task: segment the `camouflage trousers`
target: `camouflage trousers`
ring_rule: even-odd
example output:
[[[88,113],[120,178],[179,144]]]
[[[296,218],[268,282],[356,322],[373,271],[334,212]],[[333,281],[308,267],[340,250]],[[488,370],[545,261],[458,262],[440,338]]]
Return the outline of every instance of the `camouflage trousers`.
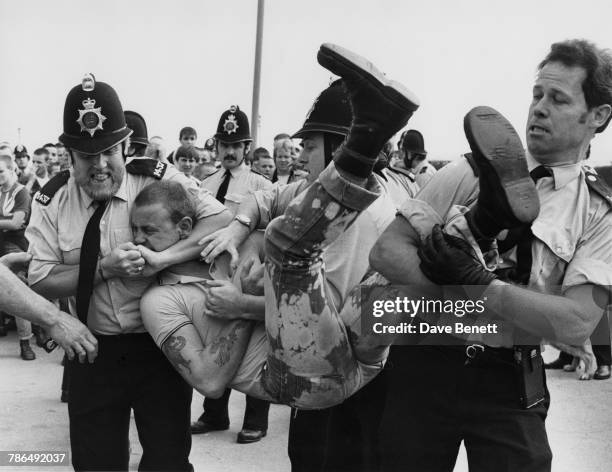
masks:
[[[348,228],[358,215],[378,197],[379,191],[376,181],[371,176],[365,188],[344,180],[333,165],[328,166],[314,183],[292,201],[283,216],[276,218],[268,225],[265,236],[266,263],[265,268],[266,318],[265,325],[268,341],[270,345],[262,380],[263,388],[278,402],[302,409],[320,409],[339,404],[362,387],[382,369],[384,359],[367,365],[358,359],[353,348],[359,330],[352,331],[351,327],[359,324],[358,286],[347,297],[340,311],[335,307],[326,280],[323,251]],[[368,256],[363,254],[346,254],[346,258]]]

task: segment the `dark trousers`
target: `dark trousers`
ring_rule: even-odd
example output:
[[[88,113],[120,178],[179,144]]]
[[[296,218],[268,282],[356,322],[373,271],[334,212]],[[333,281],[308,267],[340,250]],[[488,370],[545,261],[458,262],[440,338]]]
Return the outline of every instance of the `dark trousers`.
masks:
[[[257,430],[267,431],[268,427],[268,415],[270,406],[269,402],[246,395],[246,405],[242,429]],[[204,411],[199,420],[221,427],[229,426],[229,421],[228,406],[231,389],[226,389],[223,395],[219,399],[205,398],[203,405]]]
[[[550,471],[552,456],[545,428],[545,421],[549,404],[548,391],[545,401],[529,409],[523,409],[519,402],[519,383],[516,368],[511,359],[499,360],[486,356],[466,365],[465,348],[434,346],[393,346],[388,364],[389,389],[381,430],[383,471],[449,472],[453,470],[461,442],[464,441],[471,472],[511,472]]]
[[[70,433],[73,465],[76,470],[127,470],[129,462],[129,441],[128,436],[131,410],[133,409],[140,442],[144,450],[138,470],[192,470],[188,458],[191,447],[191,437],[189,429],[192,389],[173,368],[147,333],[110,336],[97,336],[99,343],[99,355],[93,364],[81,364],[76,361],[69,362],[70,370],[70,391],[68,408],[70,420]]]
[[[379,429],[387,392],[387,374],[385,369],[367,385],[340,405],[322,410],[292,410],[289,432],[288,450],[292,472],[370,472],[378,470],[381,462]]]

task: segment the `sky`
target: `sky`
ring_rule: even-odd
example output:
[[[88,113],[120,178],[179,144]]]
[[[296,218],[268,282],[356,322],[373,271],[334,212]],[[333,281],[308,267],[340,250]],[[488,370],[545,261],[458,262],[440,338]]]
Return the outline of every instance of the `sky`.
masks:
[[[504,114],[523,136],[536,67],[554,41],[584,37],[604,47],[612,47],[612,2],[608,0],[514,0],[510,1],[454,0],[265,0],[258,145],[270,148],[273,136],[281,132],[293,133],[299,129],[316,96],[334,77],[316,62],[316,52],[322,42],[334,42],[368,58],[390,77],[403,83],[421,99],[421,106],[406,127],[421,130],[431,159],[453,159],[468,150],[462,127],[463,117],[473,106],[490,105]],[[0,0],[0,139],[16,144],[20,127],[22,143],[31,150],[61,135],[63,105],[67,93],[88,71],[115,88],[125,108],[144,115],[150,135],[163,135],[170,150],[178,145],[178,132],[184,126],[193,126],[198,132],[198,145],[214,134],[221,113],[235,103],[251,117],[257,9],[257,0],[111,0],[85,2],[81,0]],[[593,141],[592,164],[612,164],[612,127]]]

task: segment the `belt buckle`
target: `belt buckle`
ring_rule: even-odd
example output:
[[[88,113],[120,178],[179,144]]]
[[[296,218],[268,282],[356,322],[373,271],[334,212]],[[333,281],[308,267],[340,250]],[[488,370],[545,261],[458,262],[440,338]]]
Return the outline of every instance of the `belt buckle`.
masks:
[[[467,346],[465,351],[466,355],[469,359],[473,359],[480,353],[484,352],[485,349],[483,345],[477,344],[472,344],[468,346]]]

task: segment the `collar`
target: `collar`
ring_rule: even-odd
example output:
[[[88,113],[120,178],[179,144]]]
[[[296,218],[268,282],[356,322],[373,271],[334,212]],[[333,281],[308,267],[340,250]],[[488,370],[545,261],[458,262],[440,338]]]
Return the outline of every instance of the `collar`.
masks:
[[[248,171],[249,169],[243,159],[242,163],[238,166],[230,170],[230,172],[231,176],[235,178],[238,175],[246,170]],[[222,169],[224,170],[224,174],[227,169]]]
[[[555,190],[558,190],[580,176],[583,163],[581,160],[580,162],[572,164],[564,164],[553,166],[545,166],[553,172],[554,186]],[[527,152],[526,159],[529,172],[541,164]]]

